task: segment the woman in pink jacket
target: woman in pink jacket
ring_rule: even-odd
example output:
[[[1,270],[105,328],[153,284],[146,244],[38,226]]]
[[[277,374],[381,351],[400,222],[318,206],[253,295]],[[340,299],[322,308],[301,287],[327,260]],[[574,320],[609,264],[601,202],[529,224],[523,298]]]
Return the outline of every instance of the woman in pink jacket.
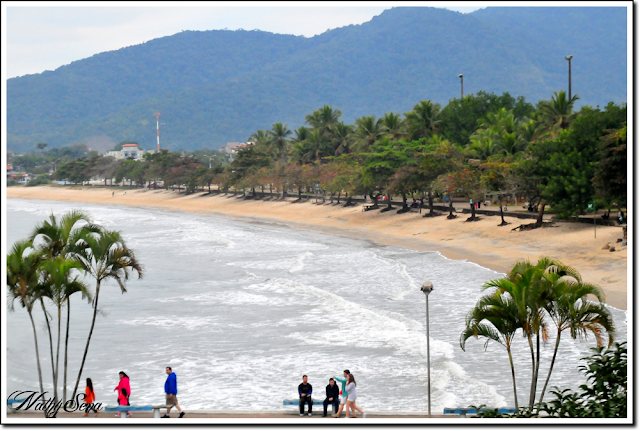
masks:
[[[120,380],[118,386],[114,389],[118,394],[118,405],[129,405],[129,399],[131,392],[130,386],[130,382],[129,378],[124,371],[119,372]],[[127,413],[128,417],[131,417],[131,414],[128,410]],[[121,416],[118,413],[116,416],[117,417]]]

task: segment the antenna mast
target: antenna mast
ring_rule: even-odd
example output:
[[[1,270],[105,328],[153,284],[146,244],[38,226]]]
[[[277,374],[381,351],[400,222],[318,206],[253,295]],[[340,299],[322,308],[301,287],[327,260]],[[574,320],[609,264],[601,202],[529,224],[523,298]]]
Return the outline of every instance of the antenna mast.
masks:
[[[160,113],[155,113],[154,115],[156,116],[157,122],[157,150],[158,154],[160,152],[159,135],[159,119]]]

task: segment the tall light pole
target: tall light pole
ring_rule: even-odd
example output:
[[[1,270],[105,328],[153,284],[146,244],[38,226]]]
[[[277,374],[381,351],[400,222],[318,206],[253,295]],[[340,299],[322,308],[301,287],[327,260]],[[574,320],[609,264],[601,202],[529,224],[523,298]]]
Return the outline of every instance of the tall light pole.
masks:
[[[458,77],[460,78],[461,86],[461,100],[463,97],[463,74],[459,74]]]
[[[433,291],[433,284],[430,282],[425,282],[421,288],[421,291],[425,294],[426,302],[426,329],[427,351],[428,377],[428,416],[431,417],[431,404],[430,381],[430,359],[429,336],[429,318],[428,295]]]
[[[205,155],[203,156],[209,158],[209,168],[210,170],[212,166],[211,165],[211,159],[215,157],[216,156],[209,156]]]
[[[569,55],[565,56],[565,58],[568,62],[568,97],[570,101],[571,99],[571,60],[573,56],[574,55]]]

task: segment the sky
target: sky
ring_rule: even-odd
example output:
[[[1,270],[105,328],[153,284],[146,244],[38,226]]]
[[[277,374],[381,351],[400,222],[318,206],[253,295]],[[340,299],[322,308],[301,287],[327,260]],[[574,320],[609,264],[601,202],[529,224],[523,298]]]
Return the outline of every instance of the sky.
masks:
[[[234,7],[220,6],[226,3],[206,3],[200,2],[192,4],[158,3],[164,7],[137,6],[132,7],[130,2],[119,4],[108,2],[61,3],[37,2],[3,2],[4,16],[6,67],[2,74],[8,78],[43,72],[96,54],[146,42],[153,39],[178,33],[184,30],[244,29],[249,30],[257,29],[275,33],[299,35],[311,37],[331,29],[354,24],[361,24],[397,4],[386,2],[368,2],[366,6],[338,6],[334,3],[296,3],[291,7],[276,3],[268,6],[233,3]],[[463,13],[471,12],[480,8],[472,3],[446,3],[446,8]],[[439,7],[444,3],[422,3]]]

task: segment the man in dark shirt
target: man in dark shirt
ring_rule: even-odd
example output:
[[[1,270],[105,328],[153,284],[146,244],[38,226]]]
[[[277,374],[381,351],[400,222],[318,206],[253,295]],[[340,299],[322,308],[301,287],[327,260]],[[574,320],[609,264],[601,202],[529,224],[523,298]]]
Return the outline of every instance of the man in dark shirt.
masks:
[[[313,402],[311,397],[312,395],[312,385],[307,382],[308,378],[306,374],[303,377],[303,383],[300,384],[298,388],[300,399],[299,410],[300,408],[300,416],[304,416],[304,404],[308,402],[308,415],[312,417],[312,410]]]
[[[323,417],[327,417],[327,409],[330,402],[333,406],[333,412],[337,411],[339,404],[339,389],[335,382],[333,378],[330,378],[329,383],[326,387],[326,398],[323,403],[324,410]]]

